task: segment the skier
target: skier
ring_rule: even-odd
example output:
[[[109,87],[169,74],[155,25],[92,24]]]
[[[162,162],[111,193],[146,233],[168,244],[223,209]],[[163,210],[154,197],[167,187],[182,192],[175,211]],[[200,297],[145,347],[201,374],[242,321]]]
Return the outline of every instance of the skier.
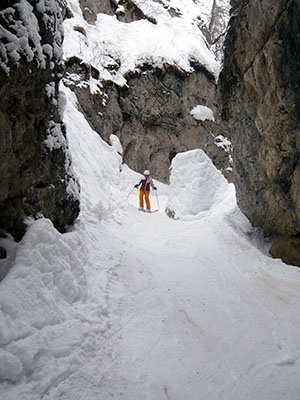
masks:
[[[145,197],[146,208],[145,212],[151,212],[150,202],[149,198],[150,192],[150,185],[154,190],[158,190],[155,186],[148,170],[144,170],[144,176],[140,181],[139,183],[135,185],[135,188],[138,188],[140,185],[139,202],[139,206],[140,204],[139,210],[144,210],[144,199]]]

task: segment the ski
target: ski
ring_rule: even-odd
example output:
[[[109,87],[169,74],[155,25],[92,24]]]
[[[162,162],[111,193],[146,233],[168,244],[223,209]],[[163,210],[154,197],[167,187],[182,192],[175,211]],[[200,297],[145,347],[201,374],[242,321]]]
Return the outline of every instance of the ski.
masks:
[[[159,212],[158,211],[158,209],[154,210],[146,211],[148,210],[138,208],[138,210],[145,213],[150,213],[148,214],[153,213]]]

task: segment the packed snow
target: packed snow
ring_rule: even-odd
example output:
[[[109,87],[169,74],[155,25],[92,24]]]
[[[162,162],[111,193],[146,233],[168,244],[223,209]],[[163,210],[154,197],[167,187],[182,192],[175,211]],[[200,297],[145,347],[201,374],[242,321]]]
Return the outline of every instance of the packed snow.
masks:
[[[57,233],[48,219],[27,220],[28,230],[21,243],[16,244],[8,238],[3,241],[11,249],[9,256],[10,269],[0,286],[0,398],[7,400],[106,400],[110,399],[181,400],[230,400],[234,399],[253,400],[261,399],[283,400],[300,399],[300,322],[298,317],[300,304],[300,270],[268,257],[268,246],[236,206],[234,187],[225,180],[201,150],[179,154],[173,159],[170,186],[155,181],[158,196],[151,195],[151,208],[160,210],[152,215],[138,211],[138,192],[134,187],[141,175],[122,164],[117,138],[112,138],[112,146],[106,143],[92,130],[76,107],[76,96],[67,88],[62,87],[66,100],[64,118],[67,128],[74,169],[81,182],[81,213],[74,227],[66,234]],[[167,204],[175,213],[176,219],[168,218],[164,211]]]

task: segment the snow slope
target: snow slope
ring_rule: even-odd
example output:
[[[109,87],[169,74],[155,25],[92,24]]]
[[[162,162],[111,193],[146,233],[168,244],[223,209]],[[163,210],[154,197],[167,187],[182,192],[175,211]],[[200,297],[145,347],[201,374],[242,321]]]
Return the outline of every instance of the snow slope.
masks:
[[[179,155],[174,159],[171,184],[167,186],[155,181],[158,188],[158,201],[152,193],[152,208],[160,207],[160,211],[153,214],[140,213],[136,208],[138,194],[136,189],[128,196],[140,175],[124,166],[114,146],[107,145],[93,132],[77,109],[75,95],[68,89],[62,87],[67,99],[65,114],[74,168],[81,182],[81,214],[74,228],[67,234],[59,234],[48,220],[28,221],[28,231],[20,244],[16,247],[10,272],[0,285],[0,398],[7,400],[106,400],[110,399],[143,400],[233,400],[298,400],[300,395],[300,338],[299,334],[300,270],[267,257],[265,245],[236,206],[234,186],[227,183],[200,149]],[[163,211],[166,204],[174,210],[178,219],[169,219]]]

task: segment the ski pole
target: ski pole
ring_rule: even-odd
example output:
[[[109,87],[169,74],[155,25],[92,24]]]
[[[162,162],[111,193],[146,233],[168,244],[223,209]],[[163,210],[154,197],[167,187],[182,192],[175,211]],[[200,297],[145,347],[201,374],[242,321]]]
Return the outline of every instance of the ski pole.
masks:
[[[158,210],[160,210],[159,206],[158,195],[157,190],[155,190],[156,195],[157,205]]]
[[[128,198],[130,194],[134,191],[135,187],[135,185],[132,190],[128,193],[127,198]]]

